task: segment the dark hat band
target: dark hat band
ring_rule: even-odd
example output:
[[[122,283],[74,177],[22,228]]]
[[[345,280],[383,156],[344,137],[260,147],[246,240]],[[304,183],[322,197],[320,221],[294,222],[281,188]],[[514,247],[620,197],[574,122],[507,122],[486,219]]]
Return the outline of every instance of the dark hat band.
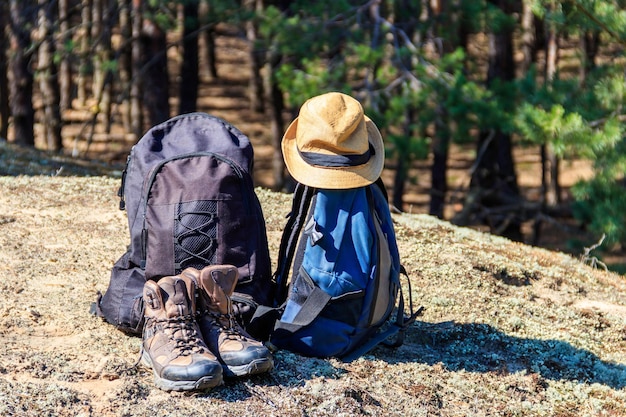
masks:
[[[375,150],[371,143],[369,143],[369,148],[365,153],[354,155],[330,155],[311,152],[302,152],[297,148],[298,152],[303,161],[310,165],[328,167],[352,167],[362,165],[368,162],[371,157],[375,155]]]

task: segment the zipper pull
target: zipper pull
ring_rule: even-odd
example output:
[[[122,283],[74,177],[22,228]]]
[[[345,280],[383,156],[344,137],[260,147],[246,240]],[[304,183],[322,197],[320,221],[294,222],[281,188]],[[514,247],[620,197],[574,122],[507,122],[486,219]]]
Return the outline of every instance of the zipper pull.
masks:
[[[119,207],[119,211],[120,210],[124,211],[126,207],[125,205],[125,201],[123,193],[123,186],[121,186],[118,190],[118,197],[120,197]]]

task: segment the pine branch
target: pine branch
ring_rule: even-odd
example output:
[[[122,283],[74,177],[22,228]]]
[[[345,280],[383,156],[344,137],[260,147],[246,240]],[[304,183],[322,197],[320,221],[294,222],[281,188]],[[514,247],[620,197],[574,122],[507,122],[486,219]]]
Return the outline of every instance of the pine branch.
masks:
[[[443,83],[447,86],[451,86],[450,80],[451,78],[449,74],[442,72],[434,65],[426,60],[421,56],[417,47],[411,40],[404,30],[402,30],[386,19],[380,16],[379,10],[379,6],[382,0],[372,0],[362,7],[368,7],[373,20],[389,33],[393,34],[395,39],[399,41],[400,46],[406,47],[410,52],[416,56],[421,66],[425,68],[427,74]],[[405,68],[402,68],[404,75],[419,87],[421,83],[417,77],[412,72]]]
[[[608,120],[612,118],[612,117],[608,118],[604,118],[589,122],[588,124],[591,128],[595,128],[606,123]],[[626,114],[623,114],[615,116],[619,119],[617,120],[621,122],[626,121]]]
[[[578,10],[593,22],[598,25],[601,29],[605,31],[610,35],[618,42],[626,46],[626,40],[621,38],[620,34],[616,32],[611,29],[604,23],[578,2],[574,2],[574,7]]]

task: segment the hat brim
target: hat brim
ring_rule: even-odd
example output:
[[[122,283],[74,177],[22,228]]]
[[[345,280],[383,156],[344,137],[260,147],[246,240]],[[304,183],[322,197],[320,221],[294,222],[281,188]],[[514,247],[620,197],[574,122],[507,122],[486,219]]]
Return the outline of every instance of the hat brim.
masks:
[[[366,128],[368,133],[368,139],[374,150],[374,155],[372,155],[367,163],[358,166],[342,167],[327,167],[311,165],[302,159],[298,151],[296,141],[296,134],[298,123],[298,117],[291,123],[284,134],[281,146],[285,163],[289,172],[296,181],[308,186],[325,189],[344,189],[362,187],[374,183],[380,176],[383,170],[385,157],[383,140],[379,130],[368,117],[364,115]]]

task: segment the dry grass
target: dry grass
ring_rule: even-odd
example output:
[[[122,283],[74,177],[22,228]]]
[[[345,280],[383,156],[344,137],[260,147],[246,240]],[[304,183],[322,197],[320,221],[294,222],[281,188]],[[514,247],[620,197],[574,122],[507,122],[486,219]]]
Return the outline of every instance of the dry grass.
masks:
[[[98,291],[106,290],[110,268],[129,242],[125,214],[117,210],[116,192],[120,180],[101,171],[95,177],[83,176],[90,170],[61,160],[49,160],[44,164],[33,162],[0,177],[0,289],[0,339],[5,347],[0,354],[0,416],[352,416],[626,416],[626,280],[621,276],[592,269],[572,257],[519,244],[468,229],[458,228],[424,215],[394,215],[403,261],[410,274],[413,299],[426,309],[419,322],[408,330],[405,345],[395,350],[379,348],[353,363],[305,358],[286,352],[277,352],[276,369],[266,376],[232,380],[210,392],[189,394],[167,393],[154,388],[150,371],[133,365],[138,356],[140,339],[127,336],[87,312]],[[289,196],[258,189],[264,208],[272,254],[276,253],[280,233],[289,204]],[[16,166],[15,149],[0,148],[2,166]],[[19,172],[44,175],[11,176]],[[60,176],[51,176],[64,166]]]

